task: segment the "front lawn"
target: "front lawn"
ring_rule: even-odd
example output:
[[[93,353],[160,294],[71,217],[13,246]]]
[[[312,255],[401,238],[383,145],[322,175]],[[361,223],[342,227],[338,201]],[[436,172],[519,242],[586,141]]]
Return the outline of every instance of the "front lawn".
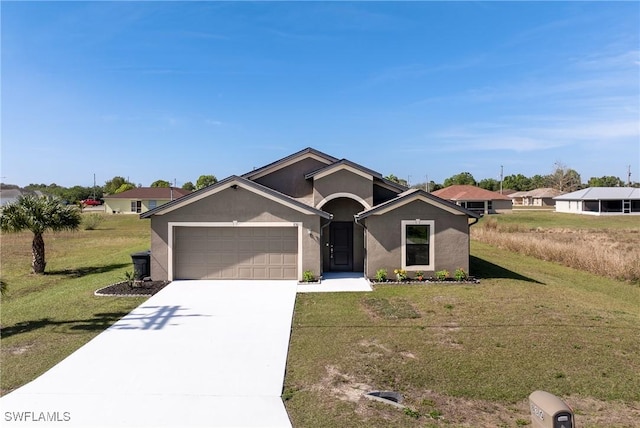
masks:
[[[0,318],[1,331],[0,348],[0,363],[2,367],[1,388],[3,394],[37,377],[101,332],[141,303],[145,298],[116,298],[94,297],[93,292],[101,287],[123,280],[124,272],[133,270],[130,254],[149,248],[149,224],[136,216],[106,215],[96,230],[83,230],[45,235],[47,262],[45,275],[30,275],[31,247],[32,233],[3,234],[1,243],[2,257],[2,278],[8,285],[7,295],[2,298]]]
[[[536,389],[546,390],[564,398],[575,408],[577,426],[636,426],[640,404],[640,287],[602,278],[473,242],[471,273],[484,279],[479,285],[378,286],[373,293],[298,294],[283,397],[295,427],[492,426],[517,427],[530,421],[526,398]],[[406,411],[361,398],[369,390],[390,390],[400,392],[405,398]]]

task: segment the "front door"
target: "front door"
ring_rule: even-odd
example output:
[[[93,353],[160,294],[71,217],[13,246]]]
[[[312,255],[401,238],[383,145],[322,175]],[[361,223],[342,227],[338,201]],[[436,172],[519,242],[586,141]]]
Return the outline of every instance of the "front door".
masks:
[[[330,224],[330,271],[353,271],[353,222],[341,222],[337,221]]]

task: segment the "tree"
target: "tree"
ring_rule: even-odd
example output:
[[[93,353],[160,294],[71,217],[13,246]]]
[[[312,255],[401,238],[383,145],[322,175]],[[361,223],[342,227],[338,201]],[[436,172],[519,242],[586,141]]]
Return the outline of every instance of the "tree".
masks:
[[[495,179],[491,178],[485,178],[487,179],[483,179],[478,182],[478,187],[482,188],[486,190],[495,191],[499,191],[500,189],[500,182]]]
[[[191,182],[190,181],[183,184],[182,189],[190,191],[194,191],[196,189],[195,185]]]
[[[150,187],[159,187],[166,188],[171,187],[171,185],[168,181],[159,179],[153,182]]]
[[[217,183],[217,178],[213,175],[201,175],[198,179],[196,183],[196,190],[203,189],[201,188],[207,187],[216,183]]]
[[[532,187],[531,180],[522,174],[512,175],[506,176],[503,181],[503,189],[509,189],[519,191],[524,191],[533,190],[534,187]]]
[[[586,185],[589,187],[620,187],[626,185],[619,177],[609,176],[603,176],[601,177],[591,177]]]
[[[531,190],[541,188],[548,187],[548,180],[549,182],[548,176],[544,176],[537,174],[530,178],[531,188]]]
[[[32,195],[22,195],[15,202],[5,205],[0,214],[0,229],[5,232],[19,232],[27,230],[33,232],[32,249],[32,273],[40,274],[44,273],[46,264],[43,234],[48,231],[77,230],[81,222],[81,215],[77,208],[63,205],[59,198],[48,196],[39,197]]]
[[[385,179],[399,184],[403,186],[408,187],[408,183],[407,180],[401,179],[396,176],[393,174],[389,174],[388,176],[384,177]]]
[[[116,194],[124,192],[135,188],[136,187],[134,184],[130,183],[126,182],[128,183],[123,183],[114,193]]]
[[[452,185],[476,185],[476,181],[470,172],[462,172],[444,180],[443,187],[448,187]]]
[[[104,186],[103,190],[105,194],[113,194],[118,193],[117,191],[125,184],[130,184],[134,189],[135,185],[124,178],[120,176],[116,176],[112,179],[107,181]]]
[[[554,164],[554,169],[552,173],[549,177],[549,186],[557,190],[565,192],[572,192],[580,189],[581,183],[580,175],[574,170],[569,168],[559,161]]]

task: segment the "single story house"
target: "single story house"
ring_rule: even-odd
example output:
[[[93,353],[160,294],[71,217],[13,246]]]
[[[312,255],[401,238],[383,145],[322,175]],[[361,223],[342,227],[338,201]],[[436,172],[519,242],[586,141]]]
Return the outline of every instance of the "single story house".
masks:
[[[592,187],[555,197],[556,205],[556,212],[560,212],[593,215],[640,215],[640,188],[622,187]]]
[[[317,276],[327,272],[363,272],[366,277],[374,277],[378,269],[386,269],[391,278],[395,269],[406,269],[409,273],[421,270],[427,277],[440,270],[454,271],[459,267],[469,273],[469,227],[481,216],[464,208],[421,190],[407,188],[384,178],[380,173],[345,159],[339,159],[312,148],[308,148],[242,175],[229,177],[214,184],[144,213],[139,217],[151,220],[151,275],[154,280],[201,279],[301,279],[306,270]]]
[[[550,206],[550,207],[555,206],[555,202],[554,197],[564,194],[564,192],[551,188],[541,188],[528,191],[516,192],[508,195],[512,200],[513,205],[545,207]]]
[[[190,191],[174,187],[164,188],[166,187],[140,187],[112,195],[105,195],[103,198],[106,213],[119,213],[140,214],[191,193]]]
[[[491,214],[512,212],[512,200],[509,196],[470,185],[453,185],[448,187],[434,191],[432,194],[441,198],[449,200],[456,204],[476,213],[485,214]]]

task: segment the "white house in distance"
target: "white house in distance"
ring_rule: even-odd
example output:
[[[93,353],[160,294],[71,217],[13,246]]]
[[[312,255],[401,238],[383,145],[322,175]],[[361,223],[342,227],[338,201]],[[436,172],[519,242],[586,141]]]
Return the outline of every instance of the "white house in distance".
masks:
[[[592,215],[640,215],[640,188],[622,187],[592,187],[555,197],[556,205],[556,212],[570,213]]]
[[[174,187],[139,187],[124,192],[111,195],[104,195],[104,200],[105,212],[114,214],[119,213],[140,214],[145,212],[190,193],[190,191]]]

